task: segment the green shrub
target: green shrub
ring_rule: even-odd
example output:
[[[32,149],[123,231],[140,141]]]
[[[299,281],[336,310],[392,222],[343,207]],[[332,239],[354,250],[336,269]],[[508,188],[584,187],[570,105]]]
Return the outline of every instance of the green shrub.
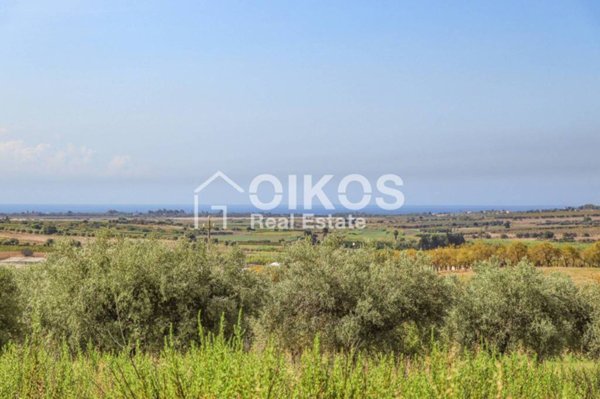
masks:
[[[600,358],[600,285],[595,284],[593,285],[588,285],[582,289],[582,299],[584,303],[586,314],[588,316],[584,335],[584,349],[587,354],[595,358]]]
[[[58,230],[56,226],[52,224],[45,224],[42,229],[42,233],[46,235],[52,235],[58,233]]]
[[[539,356],[545,356],[557,354],[566,349],[577,349],[581,341],[586,315],[577,288],[568,277],[555,274],[546,276],[530,264],[523,262],[513,267],[502,267],[492,262],[484,262],[477,267],[475,275],[458,298],[450,318],[448,326],[454,339],[461,345],[471,348],[483,344],[501,352],[518,349],[533,351]]]
[[[357,348],[381,350],[391,350],[406,353],[414,352],[430,341],[433,329],[440,326],[452,304],[452,285],[434,272],[426,257],[388,256],[369,248],[365,249],[350,250],[327,245],[314,246],[304,242],[292,246],[285,255],[277,283],[272,286],[271,297],[263,312],[259,326],[264,334],[278,339],[286,349],[296,352],[311,344],[318,333],[325,349],[330,350]]]
[[[34,255],[34,251],[30,248],[23,248],[21,251],[22,256],[26,257],[30,257]]]
[[[19,301],[19,290],[14,278],[12,271],[0,267],[0,347],[4,346],[7,342],[18,338],[21,331],[20,319],[21,315],[21,307]]]
[[[163,346],[165,336],[172,332],[174,342],[178,345],[187,345],[197,338],[199,316],[204,327],[210,330],[217,329],[222,315],[229,326],[235,325],[239,314],[243,311],[242,325],[247,326],[246,318],[257,314],[262,302],[265,284],[260,276],[245,271],[243,255],[238,251],[230,251],[222,254],[218,251],[207,251],[204,246],[183,243],[175,248],[169,248],[159,242],[114,240],[102,238],[81,248],[75,247],[66,242],[60,244],[45,266],[47,275],[45,288],[39,291],[38,309],[43,330],[58,339],[66,338],[71,348],[85,348],[88,342],[103,350],[115,350],[137,344],[152,351]]]

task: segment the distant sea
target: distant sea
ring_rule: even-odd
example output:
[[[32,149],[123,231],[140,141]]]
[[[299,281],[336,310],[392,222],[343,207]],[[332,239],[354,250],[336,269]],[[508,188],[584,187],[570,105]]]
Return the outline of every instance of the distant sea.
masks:
[[[124,213],[145,213],[161,209],[174,210],[182,210],[188,213],[193,213],[193,206],[189,204],[0,204],[0,213],[9,214],[28,213],[66,213],[101,214],[112,210]],[[347,210],[340,206],[333,211],[322,208],[316,208],[309,212],[316,214],[342,213],[363,214],[403,214],[426,213],[454,213],[475,212],[496,210],[511,211],[524,211],[546,209],[555,209],[564,208],[564,206],[542,205],[407,205],[396,211],[383,211],[375,206],[370,206],[359,212]],[[230,205],[228,209],[229,213],[243,213],[260,212],[250,205]],[[269,212],[273,214],[287,214],[291,213],[286,207],[280,207]],[[210,211],[210,206],[201,206],[200,211]],[[300,209],[295,213],[302,213]]]

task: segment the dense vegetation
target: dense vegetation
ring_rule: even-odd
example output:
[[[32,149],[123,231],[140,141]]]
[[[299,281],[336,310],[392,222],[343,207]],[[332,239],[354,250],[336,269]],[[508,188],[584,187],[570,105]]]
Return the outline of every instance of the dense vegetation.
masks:
[[[0,358],[0,397],[85,397],[89,396],[150,397],[245,396],[350,397],[357,393],[367,396],[448,397],[483,396],[518,397],[596,396],[600,387],[600,369],[585,363],[600,355],[600,289],[596,285],[577,287],[567,278],[543,275],[524,255],[511,261],[491,256],[488,261],[475,262],[475,275],[467,281],[439,274],[430,252],[402,252],[372,248],[346,249],[340,239],[333,235],[320,245],[302,242],[289,246],[280,265],[257,272],[247,269],[243,255],[237,248],[189,242],[168,246],[157,241],[135,241],[102,237],[82,247],[59,241],[46,264],[17,269],[0,269],[0,345],[5,346]],[[564,360],[566,356],[578,356],[578,360]]]
[[[13,276],[8,270],[0,268],[0,348],[11,340],[19,337],[20,329],[20,317],[21,307],[18,298],[18,288]]]

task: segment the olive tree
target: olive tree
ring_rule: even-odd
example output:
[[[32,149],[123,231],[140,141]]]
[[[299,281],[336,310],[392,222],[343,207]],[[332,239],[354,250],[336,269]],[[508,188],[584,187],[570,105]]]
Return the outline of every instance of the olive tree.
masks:
[[[227,328],[235,327],[239,314],[243,314],[242,327],[247,326],[247,317],[258,314],[264,295],[265,283],[259,274],[245,272],[244,258],[240,251],[235,249],[224,252],[209,250],[202,244],[182,243],[174,249],[155,241],[137,241],[100,238],[80,249],[62,242],[48,261],[46,267],[47,281],[40,295],[40,319],[43,328],[58,339],[65,338],[72,348],[84,348],[89,342],[102,349],[114,350],[137,344],[149,350],[161,348],[167,335],[171,334],[176,345],[186,345],[198,338],[199,320],[205,329],[217,330],[223,316]]]
[[[587,322],[585,326],[585,330],[583,340],[583,349],[589,355],[595,358],[600,358],[600,286],[597,284],[590,284],[582,288],[582,298],[587,316]]]
[[[529,263],[522,262],[513,267],[502,267],[493,262],[486,262],[477,266],[475,275],[458,297],[448,323],[448,327],[453,339],[463,346],[472,347],[483,345],[501,352],[517,349],[529,350],[541,356],[556,354],[567,348],[577,348],[581,341],[585,320],[585,314],[577,288],[568,277],[555,274],[546,276]]]
[[[377,251],[370,248],[351,250],[329,245],[313,246],[302,242],[288,249],[275,283],[272,287],[270,300],[264,309],[259,326],[264,334],[280,341],[283,346],[295,353],[310,344],[318,334],[323,347],[329,350],[356,348],[397,351],[407,353],[417,350],[430,341],[432,332],[442,324],[452,302],[453,285],[435,272],[426,257],[392,256],[384,251]]]
[[[0,347],[4,346],[6,343],[19,337],[21,330],[20,322],[21,312],[21,308],[19,300],[19,290],[14,278],[13,272],[7,269],[0,267]]]

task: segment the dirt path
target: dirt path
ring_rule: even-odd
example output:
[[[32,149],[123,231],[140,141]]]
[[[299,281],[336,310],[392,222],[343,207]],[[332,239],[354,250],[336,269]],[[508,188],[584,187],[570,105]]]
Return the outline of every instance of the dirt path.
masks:
[[[82,242],[86,242],[89,238],[85,237],[73,236],[68,237],[59,235],[42,235],[26,233],[17,233],[5,231],[0,231],[0,239],[13,238],[17,239],[23,243],[40,244],[44,244],[49,239],[53,239],[55,240],[63,238],[68,238],[76,240]]]
[[[22,253],[19,251],[8,251],[6,252],[0,252],[0,261],[2,261],[11,258],[19,257],[23,257]],[[47,254],[38,252],[37,252],[33,254],[32,258],[46,258]]]
[[[18,268],[36,264],[42,263],[46,261],[46,259],[42,257],[25,257],[19,256],[21,257],[13,257],[0,261],[0,266],[13,266]]]

